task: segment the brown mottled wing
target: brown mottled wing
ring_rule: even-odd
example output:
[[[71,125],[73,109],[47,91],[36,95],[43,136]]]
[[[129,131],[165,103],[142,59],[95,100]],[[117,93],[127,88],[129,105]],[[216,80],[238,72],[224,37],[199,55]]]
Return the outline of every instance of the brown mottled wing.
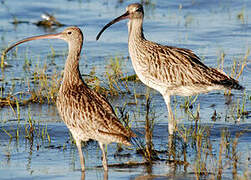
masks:
[[[122,124],[117,118],[112,107],[111,106],[102,95],[99,94],[89,88],[85,85],[79,85],[68,89],[69,98],[71,98],[71,102],[68,106],[76,115],[78,117],[75,117],[77,126],[82,127],[89,126],[85,128],[87,128],[94,131],[97,130],[104,132],[108,134],[113,134],[129,137],[133,136],[133,132],[125,128]]]
[[[147,64],[151,65],[148,68],[149,73],[148,74],[148,78],[155,82],[166,84],[166,86],[178,86],[195,85],[196,83],[203,84],[207,84],[209,85],[213,83],[213,80],[217,80],[220,81],[230,77],[225,74],[220,72],[214,69],[214,71],[211,71],[212,69],[203,64],[200,60],[191,50],[173,47],[165,46],[150,42],[149,44],[151,48],[147,48],[148,53],[152,56],[147,56],[143,59],[149,62]]]

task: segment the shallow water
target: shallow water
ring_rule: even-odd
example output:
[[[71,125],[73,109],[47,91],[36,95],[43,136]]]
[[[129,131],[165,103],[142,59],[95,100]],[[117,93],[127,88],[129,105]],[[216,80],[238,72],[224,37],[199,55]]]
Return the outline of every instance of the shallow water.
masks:
[[[224,70],[229,74],[235,59],[242,59],[251,47],[251,31],[250,16],[251,1],[247,0],[238,1],[228,0],[219,1],[215,0],[210,1],[198,0],[163,1],[155,0],[145,5],[145,14],[144,29],[146,38],[162,44],[192,49],[202,60],[206,64],[212,67],[217,67],[220,52],[225,52]],[[97,76],[103,80],[105,86],[107,82],[105,76],[110,57],[123,57],[122,70],[129,75],[135,74],[130,61],[126,59],[128,55],[127,42],[127,32],[126,21],[118,23],[106,30],[98,42],[94,39],[102,26],[125,11],[125,7],[134,1],[126,1],[122,3],[116,0],[80,1],[54,0],[50,1],[36,2],[29,0],[23,1],[13,0],[11,1],[2,1],[0,7],[0,49],[4,49],[10,44],[25,37],[61,31],[66,27],[54,28],[47,28],[39,27],[33,24],[41,19],[40,15],[45,12],[51,13],[62,23],[68,26],[73,25],[79,26],[83,30],[85,40],[80,65],[80,69],[83,74],[89,74],[94,67]],[[1,179],[81,179],[79,158],[77,150],[70,137],[67,129],[58,116],[56,107],[52,105],[31,104],[20,109],[20,122],[9,106],[0,109],[1,128],[0,133],[0,157],[1,161],[0,168]],[[238,167],[238,172],[241,176],[247,167],[251,171],[250,155],[251,143],[250,93],[251,79],[251,60],[249,55],[248,62],[239,80],[242,85],[246,87],[245,93],[233,90],[231,97],[223,96],[224,92],[212,92],[198,96],[192,110],[195,114],[198,105],[200,109],[200,127],[211,130],[209,138],[212,145],[212,151],[217,162],[222,131],[224,128],[233,140],[238,132],[243,132],[239,139],[237,148],[240,156]],[[35,71],[37,65],[48,64],[47,73],[51,74],[56,69],[60,72],[64,66],[65,55],[67,51],[67,44],[59,40],[42,40],[26,43],[19,46],[17,55],[10,54],[5,61],[12,66],[2,71],[0,85],[10,90],[14,82],[16,87],[13,92],[26,91],[25,78],[30,75],[25,68],[25,58],[30,59],[31,64],[29,68],[31,72]],[[168,178],[179,179],[195,178],[194,171],[192,164],[196,161],[196,151],[192,146],[187,148],[187,161],[191,164],[185,172],[184,166],[174,167],[164,161],[158,161],[152,167],[142,166],[130,168],[121,168],[115,167],[109,169],[108,179],[141,179],[145,178],[154,179],[164,179]],[[132,103],[126,106],[132,124],[133,130],[137,132],[140,140],[144,142],[145,106],[145,100],[144,96],[146,89],[142,82],[130,83],[129,87],[132,92],[136,91],[140,96],[138,106],[134,105],[135,99],[133,94],[127,94],[116,97],[108,97],[114,107],[120,107],[125,103]],[[163,99],[158,92],[151,90],[151,114],[155,119],[153,140],[154,146],[157,150],[167,151],[168,136],[167,131],[167,110]],[[103,179],[103,169],[96,167],[101,165],[101,153],[96,142],[88,142],[83,149],[87,165],[86,179]],[[44,130],[46,126],[52,142],[48,143],[47,138],[35,137],[32,142],[22,136],[18,139],[10,139],[3,129],[13,133],[18,128],[23,133],[29,117],[34,121],[38,130]],[[130,149],[124,148],[124,152],[118,153],[116,144],[108,145],[108,164],[115,164],[130,161],[141,161],[145,159],[135,151],[136,147]],[[194,126],[194,120],[180,107],[184,102],[184,97],[173,97],[173,109],[176,105],[176,115],[180,128]],[[236,108],[238,104],[245,106],[245,111],[250,114],[239,120],[236,116]],[[223,176],[232,179],[232,168],[226,165]],[[22,21],[26,21],[29,23],[12,24],[13,16]],[[55,50],[56,58],[51,58],[51,46]],[[181,141],[177,139],[177,154],[179,154]],[[218,118],[213,122],[211,118],[216,110]],[[159,157],[167,159],[166,153],[160,153]],[[237,17],[243,16],[243,20]],[[227,157],[223,160],[227,162]]]

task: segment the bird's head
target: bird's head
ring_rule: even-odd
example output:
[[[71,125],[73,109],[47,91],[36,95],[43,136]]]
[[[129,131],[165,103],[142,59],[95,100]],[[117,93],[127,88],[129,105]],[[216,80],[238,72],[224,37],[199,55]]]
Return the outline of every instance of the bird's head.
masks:
[[[36,36],[29,37],[19,41],[13,44],[9,47],[3,51],[2,57],[6,55],[8,51],[9,51],[16,46],[25,42],[32,41],[32,40],[47,39],[60,39],[64,40],[70,44],[71,43],[80,43],[82,46],[83,36],[82,31],[77,27],[76,27],[72,26],[74,27],[69,27],[63,30],[62,32],[54,34],[48,34],[44,35]]]
[[[144,15],[143,5],[142,7],[142,5],[138,3],[133,3],[135,4],[131,4],[127,6],[126,11],[124,14],[118,17],[111,21],[103,27],[103,28],[99,33],[96,38],[96,40],[98,40],[103,32],[109,27],[113,24],[114,24],[122,20],[127,19],[133,20],[134,19],[143,19]]]

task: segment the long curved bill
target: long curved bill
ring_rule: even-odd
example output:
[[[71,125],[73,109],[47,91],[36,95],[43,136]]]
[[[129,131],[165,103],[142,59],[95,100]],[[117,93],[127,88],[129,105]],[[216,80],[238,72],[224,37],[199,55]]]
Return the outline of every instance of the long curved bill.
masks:
[[[3,51],[2,57],[6,55],[6,53],[16,46],[25,42],[34,40],[43,39],[62,39],[62,33],[58,33],[54,34],[51,34],[36,36],[31,37],[27,38],[24,39],[17,42],[9,47]]]
[[[96,37],[96,40],[98,40],[103,32],[109,27],[113,24],[125,19],[129,18],[129,13],[127,10],[127,12],[120,16],[116,18],[104,26],[102,30],[100,31]]]

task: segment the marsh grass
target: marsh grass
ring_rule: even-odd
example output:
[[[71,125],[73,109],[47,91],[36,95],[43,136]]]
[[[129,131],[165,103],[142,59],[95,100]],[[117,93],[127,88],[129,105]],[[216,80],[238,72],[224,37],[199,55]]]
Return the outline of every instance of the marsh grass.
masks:
[[[9,128],[7,129],[3,127],[1,129],[10,139],[11,142],[13,138],[17,141],[18,141],[21,139],[25,139],[29,141],[31,143],[33,143],[34,140],[37,140],[37,142],[44,141],[42,142],[47,141],[50,145],[51,139],[51,138],[47,130],[47,125],[41,125],[39,121],[37,122],[31,118],[30,107],[28,112],[26,120],[20,119],[20,110],[18,105],[17,104],[16,108],[12,108],[12,109],[16,115],[17,120],[16,118],[17,123],[12,125],[6,126]]]
[[[214,179],[223,179],[227,171],[231,169],[233,178],[244,177],[248,177],[247,168],[240,171],[240,158],[241,154],[238,149],[238,141],[241,134],[236,133],[235,137],[231,136],[227,130],[222,130],[220,142],[219,146],[214,145],[214,139],[211,139],[211,126],[203,126],[200,121],[200,104],[196,102],[199,96],[182,98],[183,102],[178,107],[179,101],[175,102],[175,113],[178,108],[183,109],[191,121],[191,126],[184,125],[177,128],[177,132],[172,137],[168,136],[168,144],[161,146],[167,148],[163,150],[156,149],[153,132],[156,122],[156,110],[152,102],[151,95],[148,87],[144,95],[138,94],[136,89],[131,90],[129,84],[137,81],[136,76],[128,76],[124,69],[123,58],[119,57],[111,57],[106,66],[105,79],[102,80],[97,77],[95,68],[92,69],[90,74],[83,76],[86,82],[91,88],[105,96],[115,97],[116,96],[121,97],[124,93],[132,94],[136,102],[130,105],[135,105],[134,116],[136,119],[145,113],[144,123],[144,138],[135,138],[134,143],[136,147],[136,154],[140,154],[143,158],[145,162],[132,163],[127,165],[131,167],[142,165],[150,166],[156,162],[161,161],[165,161],[167,166],[171,164],[176,167],[184,167],[184,172],[194,174],[197,179],[207,178]],[[30,110],[24,121],[21,118],[21,106],[29,106],[33,103],[48,104],[55,104],[57,95],[62,77],[62,73],[56,66],[51,70],[46,62],[42,64],[38,63],[34,65],[34,60],[26,58],[24,65],[25,69],[29,75],[25,80],[20,80],[20,82],[25,84],[25,91],[16,91],[16,81],[11,82],[8,86],[2,83],[0,103],[2,107],[9,106],[17,120],[17,125],[10,128],[11,129],[2,128],[2,130],[11,140],[16,139],[17,141],[23,137],[32,144],[35,139],[37,143],[42,142],[51,143],[51,138],[46,125],[42,125],[31,118]],[[247,94],[245,93],[232,107],[231,113],[233,117],[241,118],[245,117]],[[128,103],[124,103],[115,110],[119,117],[126,127],[131,127],[133,123],[127,108]],[[231,71],[231,76],[238,78],[240,77],[246,64],[247,58],[249,50],[243,58],[236,59]],[[56,54],[52,46],[50,55],[52,64]],[[219,62],[222,69],[225,55],[221,54]],[[142,96],[145,98],[143,104],[144,113],[139,107],[143,98],[138,98]],[[71,145],[75,144],[73,138],[69,135]],[[117,149],[119,152],[122,148],[118,145]],[[164,159],[159,157],[165,153]],[[30,67],[35,67],[33,73]],[[219,116],[218,117],[216,112],[216,118],[225,118]]]
[[[242,24],[247,24],[248,22],[248,16],[247,16],[245,11],[246,11],[245,7],[243,7],[241,11],[237,14],[237,18],[240,22],[241,21]]]
[[[194,103],[197,97],[192,97],[185,101],[190,102],[190,103],[185,103],[187,108],[189,104],[193,104],[193,108],[188,108],[186,112],[189,116],[191,120],[191,126],[187,125],[186,126],[182,125],[178,128],[176,133],[168,138],[167,150],[162,151],[154,148],[154,135],[151,134],[154,127],[154,120],[152,124],[148,124],[147,117],[145,123],[145,140],[142,138],[138,140],[137,147],[137,152],[143,156],[149,167],[156,162],[165,160],[167,164],[178,169],[182,167],[184,168],[184,172],[188,174],[194,174],[196,179],[224,179],[229,176],[229,171],[231,171],[232,177],[234,179],[247,179],[250,175],[248,172],[248,165],[243,167],[243,162],[241,162],[241,157],[242,153],[240,153],[238,146],[239,139],[243,132],[237,132],[233,134],[226,128],[221,128],[220,139],[215,141],[216,137],[212,137],[211,132],[215,126],[213,125],[202,125],[200,121],[200,104],[195,105]],[[159,155],[166,151],[166,158],[160,160]],[[146,118],[149,114],[147,107],[146,109]],[[149,111],[151,111],[151,106],[149,106]],[[225,117],[217,117],[221,119]],[[237,111],[235,111],[235,117],[236,115]],[[146,96],[146,100],[148,101]]]
[[[244,56],[242,57],[236,58],[235,56],[233,59],[233,64],[229,73],[229,76],[237,80],[240,78],[244,70],[244,69],[247,65],[247,60],[249,56],[250,52],[250,48],[249,50],[248,48]],[[219,53],[217,60],[218,64],[218,69],[219,69],[223,70],[224,64],[225,59],[226,55],[222,49]],[[225,90],[224,94],[228,96],[232,95],[231,94],[231,90]]]
[[[243,57],[238,58],[234,58],[233,60],[233,64],[231,68],[230,76],[235,79],[238,80],[242,74],[244,70],[244,69],[247,65],[247,60],[249,56],[250,52],[250,49],[248,49]],[[231,94],[231,90],[227,90],[229,91],[225,91],[225,95],[229,95]],[[221,60],[224,61],[224,58]]]
[[[182,104],[180,104],[180,108],[184,109],[185,112],[189,112],[189,109],[193,109],[193,107],[198,97],[198,95],[194,96],[192,96],[184,97],[182,98],[184,99]]]
[[[41,65],[39,58],[36,65],[31,63],[35,61],[33,59],[29,59],[26,52],[25,61],[23,67],[26,72],[28,76],[25,80],[20,79],[20,84],[24,83],[26,87],[26,91],[21,91],[17,92],[16,81],[12,81],[11,88],[9,88],[3,83],[1,90],[2,90],[0,101],[0,107],[12,105],[12,106],[16,106],[16,101],[18,101],[20,106],[23,106],[31,103],[48,104],[55,104],[57,95],[62,79],[62,75],[61,71],[59,71],[57,65],[52,69],[48,63],[46,62]],[[122,64],[123,58],[116,57],[114,58],[110,58],[109,62],[106,67],[106,74],[104,80],[100,80],[96,75],[95,68],[93,68],[89,75],[84,75],[84,79],[87,84],[94,90],[100,93],[105,96],[119,96],[126,93],[131,93],[128,87],[128,81],[127,76],[122,71]],[[56,55],[52,46],[51,48],[51,53],[50,57],[53,64],[53,59]],[[35,67],[32,72],[31,67]]]
[[[246,109],[246,105],[247,95],[245,91],[242,97],[242,100],[238,99],[237,98],[236,106],[234,107],[236,110],[235,117],[236,115],[237,119],[243,119],[249,115],[249,113]],[[234,117],[233,114],[232,116]]]
[[[221,118],[225,118],[226,121],[230,121],[228,120],[231,119],[236,123],[238,123],[245,120],[245,119],[249,118],[250,111],[248,107],[248,96],[246,91],[244,91],[241,97],[239,97],[235,100],[233,100],[231,96],[228,97],[226,103],[228,108],[227,111],[226,116]],[[219,116],[218,119],[222,117],[220,116]]]
[[[125,66],[121,63],[124,62],[125,62],[123,58],[119,58],[118,56],[114,57],[114,58],[112,57],[110,58],[109,63],[106,67],[106,77],[108,81],[109,91],[110,91],[110,95],[114,96],[115,95],[117,96],[123,92],[130,93],[130,91],[128,87],[128,79],[124,79],[125,75],[123,72],[122,66]],[[123,79],[125,80],[120,80]]]
[[[24,84],[26,85],[26,89],[27,90],[23,91],[16,92],[18,88],[15,81],[12,82],[11,87],[9,86],[4,86],[7,84],[3,84],[3,89],[5,89],[4,94],[3,92],[0,98],[0,103],[1,107],[6,106],[12,106],[16,107],[17,105],[17,100],[19,104],[19,106],[24,106],[31,103],[38,103],[43,104],[45,103],[50,104],[55,103],[56,99],[57,92],[58,92],[61,79],[61,75],[54,71],[51,75],[46,74],[46,66],[45,66],[41,69],[37,69],[33,74],[33,75],[25,80],[20,79],[20,84]]]
[[[156,116],[155,113],[153,106],[151,102],[152,102],[151,96],[149,87],[148,89],[147,87],[144,95],[145,99],[145,103],[143,104],[144,108],[138,108],[140,109],[134,111],[134,118],[139,119],[137,118],[142,116],[139,114],[145,114],[143,122],[144,122],[144,133],[143,132],[138,132],[142,135],[143,133],[145,138],[140,138],[138,137],[134,138],[133,142],[136,147],[136,154],[137,154],[141,155],[144,159],[144,164],[148,166],[151,166],[154,162],[155,161],[160,159],[157,154],[157,150],[155,150],[153,142],[153,133]],[[134,90],[135,103],[136,101],[135,105],[137,106],[137,100],[138,96],[136,92]],[[142,163],[138,163],[138,165],[142,165]],[[141,111],[143,110],[144,112]]]
[[[220,141],[218,145],[214,143],[214,139],[211,139],[211,127],[202,127],[198,126],[197,128],[193,127],[183,127],[179,128],[178,133],[175,135],[182,138],[178,142],[172,144],[175,151],[175,157],[177,161],[183,159],[183,164],[175,164],[181,166],[185,165],[187,173],[195,175],[196,179],[223,179],[228,176],[229,170],[231,170],[233,180],[234,179],[240,179],[240,177],[245,180],[248,176],[247,167],[243,166],[241,155],[243,155],[239,150],[238,146],[239,138],[242,136],[243,132],[238,132],[233,135],[226,129],[221,129],[221,136]],[[187,158],[187,150],[189,153],[191,157]],[[191,161],[191,163],[188,162]]]

